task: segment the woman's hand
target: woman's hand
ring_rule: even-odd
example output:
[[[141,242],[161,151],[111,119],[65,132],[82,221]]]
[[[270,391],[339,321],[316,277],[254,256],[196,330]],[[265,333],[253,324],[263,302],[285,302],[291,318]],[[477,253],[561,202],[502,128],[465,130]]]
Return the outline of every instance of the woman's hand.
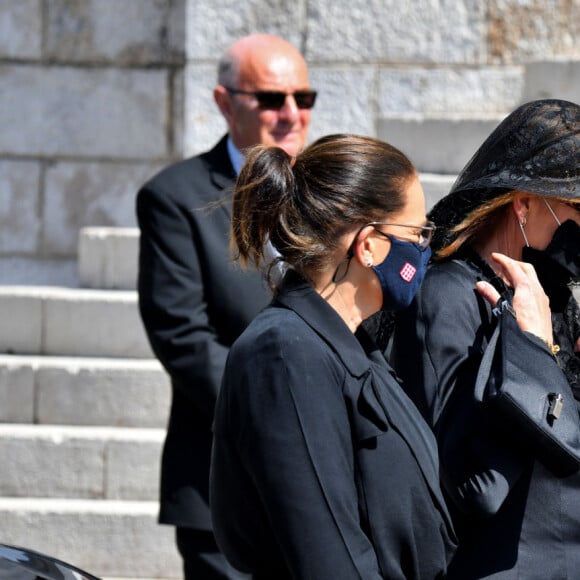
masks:
[[[548,298],[545,293],[531,264],[514,260],[503,254],[497,253],[492,253],[491,257],[500,266],[502,276],[514,290],[514,294],[512,306],[516,312],[518,324],[522,330],[533,334],[551,345],[553,339],[550,307]],[[499,293],[490,283],[481,281],[476,284],[477,291],[494,306],[495,306],[500,297]]]

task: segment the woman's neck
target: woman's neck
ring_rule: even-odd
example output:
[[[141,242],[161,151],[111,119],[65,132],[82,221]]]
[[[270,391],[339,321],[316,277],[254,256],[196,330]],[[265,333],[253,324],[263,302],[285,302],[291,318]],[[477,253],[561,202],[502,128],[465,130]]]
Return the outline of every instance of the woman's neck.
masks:
[[[522,260],[522,234],[515,216],[508,214],[500,219],[491,232],[483,232],[477,239],[472,242],[471,246],[476,253],[480,256],[493,271],[495,275],[502,279],[506,284],[510,285],[504,275],[500,266],[491,256],[494,253],[504,254],[515,260]]]
[[[339,315],[353,333],[357,330],[363,319],[362,315],[356,303],[354,287],[346,281],[335,283],[330,280],[326,284],[315,286],[316,290]]]
[[[503,278],[501,269],[495,261],[491,258],[492,253],[500,253],[506,255],[515,260],[521,260],[522,256],[522,235],[515,217],[511,215],[507,215],[500,219],[493,230],[489,233],[484,233],[477,238],[471,245],[477,253],[490,267],[497,275]]]

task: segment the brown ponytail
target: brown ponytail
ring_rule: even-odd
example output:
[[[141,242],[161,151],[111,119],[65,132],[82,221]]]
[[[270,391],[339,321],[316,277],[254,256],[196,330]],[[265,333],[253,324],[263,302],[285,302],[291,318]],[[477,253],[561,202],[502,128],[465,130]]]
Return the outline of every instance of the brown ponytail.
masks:
[[[287,264],[302,273],[307,268],[321,269],[327,265],[341,238],[347,231],[372,221],[384,220],[388,214],[398,211],[405,205],[405,191],[410,180],[416,176],[415,168],[406,156],[394,147],[371,137],[343,134],[322,137],[302,151],[294,160],[280,148],[257,146],[250,151],[237,181],[233,203],[233,243],[241,263],[247,265],[251,260],[257,268],[264,262],[264,244],[269,239]]]

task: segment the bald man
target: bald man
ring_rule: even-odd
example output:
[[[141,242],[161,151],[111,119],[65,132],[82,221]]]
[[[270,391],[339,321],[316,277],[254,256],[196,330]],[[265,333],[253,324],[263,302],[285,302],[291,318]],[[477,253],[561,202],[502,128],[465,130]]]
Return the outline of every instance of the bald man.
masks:
[[[293,156],[305,145],[316,94],[309,86],[307,65],[299,51],[285,40],[271,35],[257,34],[240,39],[227,50],[219,63],[218,83],[213,92],[214,99],[228,126],[228,132],[212,150],[164,169],[141,188],[137,197],[137,218],[141,230],[138,286],[140,313],[152,348],[171,378],[172,404],[162,459],[160,523],[176,526],[177,545],[184,562],[185,580],[241,579],[246,577],[230,567],[216,545],[211,526],[208,497],[212,418],[226,358],[230,346],[270,297],[262,277],[254,271],[243,271],[230,260],[229,245],[232,189],[244,159],[244,150],[256,144],[277,145]]]

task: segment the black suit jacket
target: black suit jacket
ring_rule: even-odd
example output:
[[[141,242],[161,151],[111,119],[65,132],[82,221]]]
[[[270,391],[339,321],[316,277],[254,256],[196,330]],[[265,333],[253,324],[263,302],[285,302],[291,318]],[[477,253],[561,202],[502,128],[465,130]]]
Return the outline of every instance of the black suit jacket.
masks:
[[[215,434],[211,473],[212,514],[217,542],[232,564],[257,580],[316,579],[430,579],[442,578],[455,541],[439,486],[438,460],[434,437],[417,410],[398,385],[380,351],[362,329],[355,337],[338,314],[302,279],[290,271],[272,305],[259,314],[231,348],[215,415]]]
[[[231,259],[229,249],[232,190],[236,178],[227,150],[227,141],[225,136],[212,151],[174,164],[162,171],[142,187],[137,196],[137,218],[141,230],[138,287],[140,312],[153,350],[171,377],[173,397],[162,462],[160,522],[200,529],[212,529],[208,506],[208,484],[213,412],[229,347],[270,297],[260,274],[254,271],[243,271]]]

